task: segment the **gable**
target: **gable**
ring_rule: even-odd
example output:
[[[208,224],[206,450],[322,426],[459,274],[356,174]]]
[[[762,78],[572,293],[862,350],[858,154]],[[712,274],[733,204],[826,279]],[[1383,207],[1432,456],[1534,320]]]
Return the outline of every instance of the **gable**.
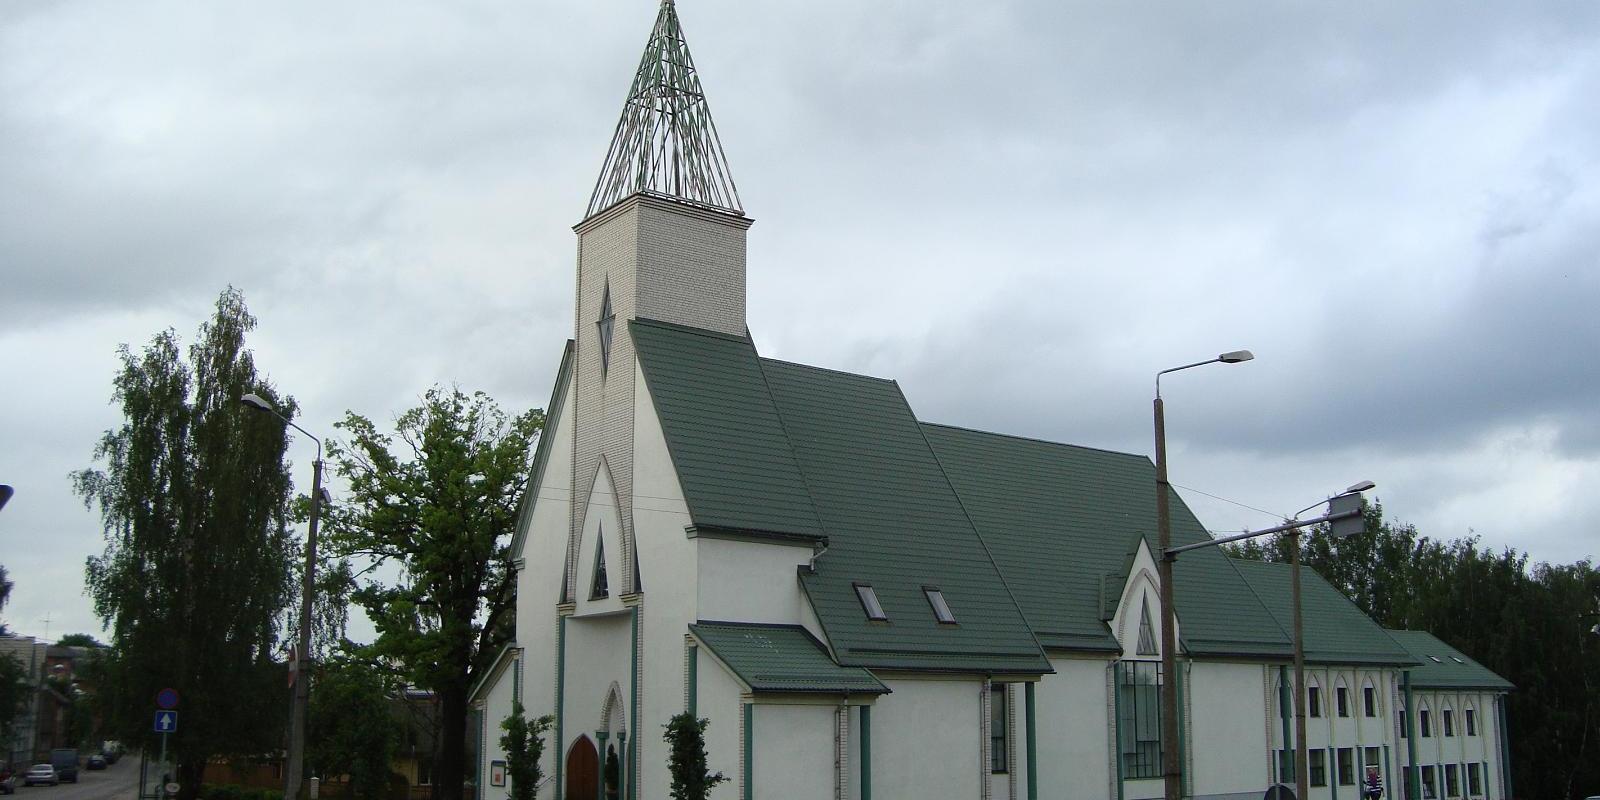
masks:
[[[515,563],[523,560],[535,509],[542,490],[547,488],[546,477],[559,477],[549,472],[553,452],[559,443],[570,442],[570,435],[561,435],[567,416],[566,412],[571,388],[571,371],[574,342],[568,339],[564,348],[551,398],[546,407],[545,424],[536,445],[513,536],[508,552],[510,560]],[[565,491],[555,493],[566,497],[570,492],[570,485]],[[563,464],[565,459],[556,458],[554,463]],[[562,483],[571,482],[563,478]],[[564,472],[558,468],[555,473]]]

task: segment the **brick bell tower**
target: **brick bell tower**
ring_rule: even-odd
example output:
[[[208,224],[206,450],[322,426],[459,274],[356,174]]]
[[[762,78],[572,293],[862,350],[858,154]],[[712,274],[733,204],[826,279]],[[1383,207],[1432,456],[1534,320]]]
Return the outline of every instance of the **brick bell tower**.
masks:
[[[642,317],[740,336],[746,336],[746,232],[752,223],[743,210],[672,0],[663,0],[582,222],[574,227],[578,237],[575,325],[573,480],[575,499],[588,497],[600,471],[605,469],[616,489],[624,552],[613,556],[612,591],[628,597],[646,588],[635,557],[632,495],[636,360],[627,321]],[[564,600],[578,596],[580,581],[577,566],[585,503],[574,502],[568,546]]]

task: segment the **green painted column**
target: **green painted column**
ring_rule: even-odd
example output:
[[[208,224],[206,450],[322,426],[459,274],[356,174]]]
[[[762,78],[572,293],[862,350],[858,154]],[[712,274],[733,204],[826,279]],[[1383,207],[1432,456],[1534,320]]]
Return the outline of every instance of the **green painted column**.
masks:
[[[1422,797],[1420,781],[1420,770],[1417,763],[1416,748],[1416,731],[1412,721],[1417,712],[1416,711],[1411,683],[1411,670],[1403,670],[1402,675],[1402,686],[1405,699],[1405,711],[1402,724],[1407,741],[1407,749],[1408,763],[1405,770],[1405,777],[1409,798],[1417,800]]]
[[[1381,765],[1384,779],[1384,785],[1390,793],[1395,792],[1395,786],[1391,758],[1390,746],[1386,743],[1383,747],[1383,764]]]
[[[639,606],[635,605],[631,608],[630,673],[631,688],[630,693],[629,713],[631,720],[630,727],[636,734],[639,728],[639,718],[638,699],[639,695],[638,680],[641,666],[639,659]],[[627,744],[623,756],[625,768],[624,772],[625,796],[631,800],[637,800],[637,777],[633,771],[637,766],[637,735]]]
[[[1291,718],[1290,713],[1291,697],[1286,665],[1279,665],[1279,691],[1280,713],[1282,728],[1282,750],[1288,750],[1294,746],[1291,742]],[[1281,751],[1273,754],[1279,783],[1285,783],[1285,777],[1283,768],[1286,762],[1291,765],[1292,770],[1293,758],[1286,759]]]
[[[693,717],[697,717],[697,677],[698,647],[690,643],[687,647],[687,675],[686,679],[687,683],[686,711]]]
[[[624,786],[619,788],[619,794],[631,790],[632,782],[630,770],[631,764],[628,756],[631,743],[626,731],[620,731],[619,736],[619,758],[622,762],[619,766],[619,780],[623,781]]]
[[[1175,661],[1175,667],[1177,671],[1175,686],[1177,695],[1176,702],[1178,713],[1177,727],[1178,737],[1177,745],[1180,768],[1180,791],[1185,797],[1190,795],[1190,771],[1187,767],[1186,756],[1186,739],[1184,723],[1185,715],[1185,690],[1187,671],[1185,667],[1187,662],[1181,659]]]
[[[1508,740],[1507,736],[1508,728],[1504,694],[1495,701],[1497,711],[1499,747],[1503,780],[1502,797],[1509,798],[1514,797],[1511,765]]]
[[[1037,760],[1035,686],[1034,682],[1024,683],[1025,689],[1026,743],[1027,769],[1026,774],[1028,800],[1037,800],[1038,796],[1037,787]]]
[[[1113,724],[1115,756],[1114,760],[1116,772],[1116,794],[1117,800],[1124,800],[1124,766],[1121,725],[1122,721],[1121,709],[1122,705],[1121,678],[1122,669],[1120,663],[1113,663],[1112,667],[1113,681],[1113,692],[1114,718]]]
[[[1329,782],[1331,796],[1331,800],[1337,800],[1338,796],[1339,774],[1336,748],[1326,748],[1328,762],[1332,765],[1334,774]]]
[[[871,735],[870,706],[863,704],[860,708],[860,739],[859,743],[860,775],[860,800],[871,800],[872,793],[871,762]]]
[[[600,772],[601,777],[597,785],[597,789],[596,800],[605,800],[605,766],[607,759],[606,743],[608,738],[608,731],[597,731],[596,736],[601,767]]]
[[[744,775],[743,796],[744,800],[753,800],[753,703],[744,703],[743,708],[744,727],[743,736],[744,740],[743,767]]]
[[[566,747],[563,730],[565,655],[565,638],[564,633],[567,619],[566,615],[558,615],[557,641],[558,661],[557,665],[554,730],[555,728],[554,766],[555,784],[559,793],[563,785],[563,776]]]

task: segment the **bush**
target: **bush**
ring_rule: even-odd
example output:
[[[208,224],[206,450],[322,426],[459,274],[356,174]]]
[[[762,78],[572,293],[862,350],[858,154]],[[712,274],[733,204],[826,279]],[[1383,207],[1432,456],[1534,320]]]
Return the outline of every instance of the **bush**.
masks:
[[[671,776],[671,796],[676,800],[706,800],[712,788],[728,780],[720,773],[708,773],[707,768],[707,758],[704,741],[704,732],[710,723],[708,719],[697,719],[689,713],[681,713],[672,717],[665,727],[664,739],[670,744],[669,765]]]

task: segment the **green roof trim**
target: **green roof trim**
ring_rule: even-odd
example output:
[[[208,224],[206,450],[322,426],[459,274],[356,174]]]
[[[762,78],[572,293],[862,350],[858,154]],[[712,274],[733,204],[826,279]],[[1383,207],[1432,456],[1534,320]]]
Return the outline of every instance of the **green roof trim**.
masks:
[[[838,665],[831,659],[823,645],[801,626],[720,622],[700,622],[688,626],[692,635],[730,669],[754,692],[793,692],[884,694],[891,691],[867,669]]]
[[[1426,631],[1398,630],[1387,630],[1390,637],[1415,658],[1419,665],[1410,669],[1412,686],[1422,688],[1475,689],[1506,691],[1514,689],[1515,685]]]
[[[1308,662],[1327,664],[1368,664],[1406,666],[1416,663],[1416,659],[1382,628],[1314,570],[1304,567],[1301,572],[1302,611],[1305,657]],[[1292,631],[1292,569],[1290,564],[1233,559],[1233,563],[1286,633]]]

